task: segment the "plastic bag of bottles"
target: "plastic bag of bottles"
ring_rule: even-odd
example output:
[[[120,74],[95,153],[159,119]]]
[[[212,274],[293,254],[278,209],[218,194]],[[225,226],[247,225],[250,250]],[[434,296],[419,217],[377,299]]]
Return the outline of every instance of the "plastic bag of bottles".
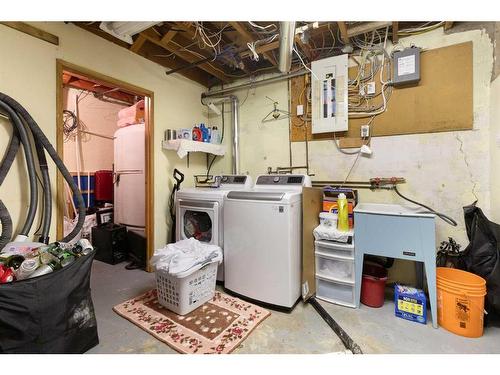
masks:
[[[94,255],[92,247],[83,242],[84,247],[80,242],[75,245],[68,246],[56,243],[24,251],[4,249],[0,256],[0,267],[7,275],[4,283],[0,283],[0,353],[83,353],[98,344],[97,324],[90,289],[91,267]]]

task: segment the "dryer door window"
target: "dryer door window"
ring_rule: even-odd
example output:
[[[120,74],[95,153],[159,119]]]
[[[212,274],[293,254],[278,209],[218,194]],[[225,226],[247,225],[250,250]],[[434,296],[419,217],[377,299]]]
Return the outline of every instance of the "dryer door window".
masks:
[[[202,242],[206,242],[210,243],[212,239],[213,222],[210,216],[207,212],[190,210],[185,210],[183,218],[183,230],[185,238],[190,238],[192,237]]]
[[[179,200],[177,210],[178,219],[177,226],[177,240],[182,240],[190,238],[194,238],[202,242],[219,245],[219,226],[219,206],[218,202],[208,201],[197,201]]]

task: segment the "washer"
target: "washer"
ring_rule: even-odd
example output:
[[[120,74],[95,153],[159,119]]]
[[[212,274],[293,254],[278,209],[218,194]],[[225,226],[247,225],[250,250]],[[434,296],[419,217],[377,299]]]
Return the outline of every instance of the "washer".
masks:
[[[177,221],[176,222],[176,241],[187,239],[193,237],[200,241],[212,244],[217,245],[224,249],[224,230],[223,207],[225,195],[231,191],[252,188],[252,177],[245,175],[222,175],[220,178],[220,185],[217,187],[207,187],[181,188],[176,194],[175,200]],[[223,263],[219,266],[217,280],[224,281],[224,269]]]
[[[302,242],[302,187],[312,185],[309,176],[303,175],[260,175],[253,190],[230,191],[224,198],[224,214],[225,222],[224,231],[225,253],[225,289],[244,297],[280,308],[291,310],[301,295],[300,287]]]

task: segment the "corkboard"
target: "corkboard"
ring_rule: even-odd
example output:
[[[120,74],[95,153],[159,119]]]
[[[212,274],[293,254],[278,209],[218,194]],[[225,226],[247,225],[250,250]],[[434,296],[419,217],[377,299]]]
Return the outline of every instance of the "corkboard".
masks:
[[[472,42],[464,43],[436,49],[421,51],[421,80],[417,86],[395,88],[389,101],[387,111],[375,118],[371,128],[372,136],[383,136],[441,132],[459,130],[470,130],[473,126],[473,69]],[[291,79],[291,103],[292,115],[290,132],[292,142],[305,141],[304,121],[296,116],[296,110],[298,102],[308,76],[300,76]],[[347,147],[357,147],[361,144],[360,133],[360,127],[368,122],[369,118],[363,119],[349,119],[349,130],[345,132],[339,132],[334,135]],[[312,135],[308,121],[308,140],[333,139],[333,133],[328,133]],[[351,67],[349,71],[349,77],[355,77],[357,73],[357,67]],[[377,93],[381,91],[378,76],[376,80]],[[303,103],[305,95],[301,96]]]

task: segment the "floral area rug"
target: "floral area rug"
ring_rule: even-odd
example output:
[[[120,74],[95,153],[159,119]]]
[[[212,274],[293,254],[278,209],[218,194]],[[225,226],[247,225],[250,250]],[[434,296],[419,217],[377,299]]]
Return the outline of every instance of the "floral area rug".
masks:
[[[263,320],[269,316],[270,312],[258,306],[216,291],[214,297],[203,305],[184,316],[178,315],[159,304],[155,288],[142,295],[115,306],[113,310],[120,315],[130,321],[179,352],[190,354],[224,354],[231,353]]]

